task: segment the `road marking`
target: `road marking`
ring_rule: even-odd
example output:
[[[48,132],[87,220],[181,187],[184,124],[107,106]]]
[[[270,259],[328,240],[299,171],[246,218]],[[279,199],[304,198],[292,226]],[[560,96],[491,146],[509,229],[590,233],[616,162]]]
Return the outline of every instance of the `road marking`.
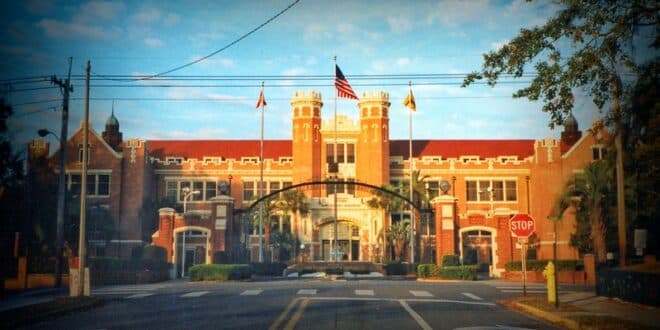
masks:
[[[245,290],[245,291],[240,294],[240,295],[245,296],[255,296],[260,294],[264,291],[262,290]]]
[[[208,293],[210,292],[208,291],[199,291],[197,292],[192,292],[185,294],[184,294],[179,297],[184,298],[188,298],[199,297]]]
[[[362,296],[374,296],[374,291],[372,290],[354,290],[355,295]]]
[[[519,290],[501,290],[502,292],[507,293],[523,293],[523,290],[521,289],[517,289]],[[528,294],[529,293],[545,293],[548,291],[544,290],[526,290]]]
[[[136,294],[126,297],[124,298],[126,299],[137,299],[147,297],[153,295],[153,293],[138,293],[140,294]]]
[[[410,293],[416,297],[433,297],[433,294],[432,294],[427,291],[421,291],[409,290]]]
[[[465,292],[461,294],[463,294],[463,295],[468,297],[474,300],[483,300],[482,298],[475,295],[471,293]]]
[[[296,293],[299,295],[316,295],[317,293],[317,289],[301,289]]]
[[[294,329],[297,322],[298,322],[302,315],[304,310],[307,306],[308,305],[310,300],[306,298],[307,299],[303,299],[296,311],[292,316],[288,323],[286,325],[284,329],[289,330],[290,330]]]
[[[422,329],[427,330],[432,330],[432,327],[427,323],[425,321],[421,316],[417,313],[403,300],[399,300],[399,302],[403,307],[411,316],[418,324]]]
[[[278,317],[275,321],[269,328],[269,330],[273,330],[278,329],[280,325],[286,318],[289,313],[293,308],[299,300],[301,298],[294,298],[296,299],[292,299],[285,309]]]

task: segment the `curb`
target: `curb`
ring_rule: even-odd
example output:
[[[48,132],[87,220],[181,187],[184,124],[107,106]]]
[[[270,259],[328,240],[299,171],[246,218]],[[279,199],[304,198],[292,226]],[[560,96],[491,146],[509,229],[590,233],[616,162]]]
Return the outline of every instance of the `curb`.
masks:
[[[515,306],[528,313],[534,316],[551,322],[560,324],[567,327],[569,329],[577,330],[580,329],[580,325],[577,321],[562,317],[553,313],[544,311],[528,305],[518,302],[514,302]]]

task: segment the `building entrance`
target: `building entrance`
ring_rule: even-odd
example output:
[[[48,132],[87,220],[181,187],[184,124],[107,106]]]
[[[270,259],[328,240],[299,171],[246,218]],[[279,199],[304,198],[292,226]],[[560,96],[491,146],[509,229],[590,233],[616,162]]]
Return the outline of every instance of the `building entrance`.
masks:
[[[492,251],[492,232],[485,230],[474,230],[463,232],[462,237],[463,264],[468,265],[492,265],[493,260]]]
[[[337,238],[337,260],[344,261],[355,261],[360,260],[360,250],[359,227],[353,225],[353,223],[345,221],[340,221],[337,225],[338,229]],[[327,261],[334,261],[334,247],[333,243],[335,238],[334,231],[334,222],[330,221],[321,227],[320,233],[321,235],[321,259]]]
[[[174,264],[177,276],[178,277],[187,277],[189,268],[196,264],[201,264],[206,262],[205,257],[208,240],[208,234],[206,231],[194,230],[187,230],[176,233],[175,247],[174,251]]]

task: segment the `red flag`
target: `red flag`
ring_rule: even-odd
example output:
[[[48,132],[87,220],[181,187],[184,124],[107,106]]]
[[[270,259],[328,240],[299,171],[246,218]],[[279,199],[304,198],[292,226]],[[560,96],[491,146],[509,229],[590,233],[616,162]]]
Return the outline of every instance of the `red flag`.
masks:
[[[337,96],[341,98],[345,98],[358,100],[357,96],[350,85],[338,66],[336,65],[336,69],[335,86],[337,90]]]
[[[258,100],[256,106],[256,108],[259,108],[264,106],[267,105],[264,95],[263,90],[263,88],[260,92]]]

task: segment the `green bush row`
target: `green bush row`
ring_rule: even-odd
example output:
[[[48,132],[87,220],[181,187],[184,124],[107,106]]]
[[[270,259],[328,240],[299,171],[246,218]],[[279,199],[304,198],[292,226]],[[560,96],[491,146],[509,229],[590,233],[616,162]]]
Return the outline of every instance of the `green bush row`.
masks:
[[[417,264],[410,264],[398,262],[389,262],[383,266],[384,269],[387,275],[403,275],[412,274],[416,272]]]
[[[237,280],[250,278],[252,273],[249,265],[239,264],[198,264],[189,269],[190,281],[216,281]]]
[[[558,271],[567,270],[569,271],[582,270],[584,266],[581,260],[558,260],[556,265]],[[526,260],[526,266],[527,270],[536,271],[543,271],[547,265],[550,260]],[[522,271],[522,261],[510,261],[505,264],[505,271]]]
[[[434,264],[420,264],[417,268],[417,278],[439,278],[448,279],[471,280],[476,280],[477,266],[445,266],[441,267]]]

